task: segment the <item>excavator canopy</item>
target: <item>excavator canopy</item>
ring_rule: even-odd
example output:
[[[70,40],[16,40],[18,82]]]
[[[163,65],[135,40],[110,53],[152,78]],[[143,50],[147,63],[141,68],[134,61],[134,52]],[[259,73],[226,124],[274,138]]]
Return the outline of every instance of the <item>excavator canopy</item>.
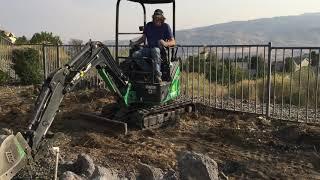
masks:
[[[129,1],[141,3],[146,4],[159,4],[168,3],[172,3],[176,0],[127,0]]]

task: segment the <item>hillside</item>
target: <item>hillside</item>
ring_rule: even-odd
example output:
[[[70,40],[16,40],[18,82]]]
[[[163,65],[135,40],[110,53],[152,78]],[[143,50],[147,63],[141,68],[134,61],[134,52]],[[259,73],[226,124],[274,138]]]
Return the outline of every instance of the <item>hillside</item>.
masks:
[[[296,16],[286,16],[270,18],[266,18],[246,21],[237,21],[226,23],[191,29],[178,31],[177,34],[177,39],[180,44],[254,44],[267,43],[271,41],[274,45],[307,46],[320,46],[320,24],[318,23],[320,18],[320,13],[310,13]]]

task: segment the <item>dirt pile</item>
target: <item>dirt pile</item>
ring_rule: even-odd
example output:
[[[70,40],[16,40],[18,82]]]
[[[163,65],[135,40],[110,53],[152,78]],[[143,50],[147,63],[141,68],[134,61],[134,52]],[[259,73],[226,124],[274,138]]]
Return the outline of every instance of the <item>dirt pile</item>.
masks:
[[[191,151],[208,156],[216,162],[220,172],[231,179],[288,179],[292,178],[303,179],[315,179],[320,178],[320,155],[319,138],[320,127],[303,124],[268,120],[263,118],[250,115],[221,112],[211,110],[210,113],[192,114],[187,114],[174,126],[167,127],[154,130],[132,131],[127,135],[116,134],[106,124],[89,121],[78,115],[81,112],[99,112],[105,103],[114,103],[114,98],[110,97],[106,91],[84,91],[70,94],[66,97],[61,106],[62,110],[57,115],[50,130],[55,133],[54,138],[46,140],[53,146],[60,146],[61,158],[65,161],[75,161],[79,153],[85,153],[89,155],[97,166],[113,169],[121,174],[131,173],[136,174],[140,163],[159,168],[164,172],[179,172],[178,160],[185,151]],[[0,128],[9,128],[16,132],[25,129],[35,98],[32,87],[20,88],[5,87],[0,90],[1,111],[0,116]],[[35,163],[32,173],[38,178],[50,179],[53,175],[53,168],[50,158],[54,161],[54,154],[48,154]],[[45,147],[42,152],[50,152]]]

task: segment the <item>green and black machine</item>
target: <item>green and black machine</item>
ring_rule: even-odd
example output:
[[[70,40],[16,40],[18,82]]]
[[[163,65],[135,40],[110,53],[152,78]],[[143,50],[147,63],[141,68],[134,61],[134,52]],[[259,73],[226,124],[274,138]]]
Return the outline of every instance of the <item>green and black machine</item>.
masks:
[[[74,89],[76,86],[91,68],[96,68],[99,74],[104,81],[107,87],[117,98],[117,102],[105,106],[102,111],[101,115],[94,115],[86,114],[87,117],[102,119],[107,122],[113,123],[125,127],[125,134],[127,130],[127,125],[137,127],[141,129],[156,128],[177,120],[183,112],[195,110],[191,100],[180,98],[180,78],[181,74],[180,63],[177,57],[177,47],[168,48],[162,56],[161,68],[163,81],[159,83],[155,82],[154,70],[147,72],[142,70],[136,65],[134,60],[131,56],[123,57],[119,57],[119,36],[127,34],[142,34],[143,27],[146,25],[146,11],[145,4],[161,4],[165,3],[172,4],[173,14],[173,34],[175,35],[175,0],[126,0],[141,4],[144,13],[143,26],[139,27],[140,32],[136,33],[125,33],[119,32],[119,8],[121,0],[118,0],[116,12],[116,38],[115,57],[112,56],[107,46],[100,42],[89,42],[67,63],[50,74],[44,82],[40,93],[35,103],[35,106],[28,126],[25,132],[5,137],[0,136],[0,180],[10,179],[18,172],[28,164],[28,163],[37,152],[50,127],[59,108],[61,102],[66,94]],[[149,63],[148,56],[141,59]],[[130,49],[130,54],[134,53],[134,49]]]

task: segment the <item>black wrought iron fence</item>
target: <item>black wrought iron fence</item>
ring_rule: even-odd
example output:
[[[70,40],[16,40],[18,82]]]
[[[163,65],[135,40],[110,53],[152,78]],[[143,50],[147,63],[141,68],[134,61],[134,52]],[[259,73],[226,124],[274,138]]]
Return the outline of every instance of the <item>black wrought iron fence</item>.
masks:
[[[269,44],[265,45],[232,45],[198,46],[185,46],[181,47],[183,52],[182,55],[182,93],[196,101],[204,103],[219,109],[225,109],[235,111],[248,112],[260,114],[266,114],[267,106],[267,67]]]
[[[182,69],[182,94],[191,98],[195,101],[207,104],[218,109],[224,109],[234,111],[245,112],[265,115],[269,117],[294,121],[303,121],[311,123],[319,123],[319,117],[318,106],[320,93],[319,88],[319,61],[320,47],[272,47],[271,43],[264,45],[220,45],[210,46],[182,46],[182,61],[181,65]]]
[[[11,42],[10,42],[4,38],[3,39],[0,35],[0,73],[4,75],[4,74],[12,78],[16,78],[15,74],[11,67],[11,58],[12,46]]]
[[[182,95],[190,98],[194,101],[204,103],[213,107],[220,109],[266,115],[265,116],[294,121],[304,121],[312,123],[320,123],[319,114],[318,110],[320,93],[319,88],[319,61],[320,47],[274,47],[270,44],[252,45],[223,45],[201,46],[180,46],[177,54],[181,62],[181,91]],[[77,53],[81,50],[81,46],[63,45],[28,45],[10,46],[1,44],[1,52],[0,57],[6,60],[4,64],[10,64],[11,60],[11,50],[14,48],[29,47],[39,50],[41,59],[39,61],[43,67],[44,78],[46,77],[57,68],[61,67]],[[104,83],[93,69],[92,71],[88,72],[86,78],[80,83],[80,87],[104,87]],[[128,56],[129,50],[129,46],[119,46],[119,56]],[[115,55],[115,46],[111,45],[109,47],[112,54]],[[12,70],[9,65],[0,67],[10,69],[12,75]]]
[[[272,47],[271,60],[271,83],[270,90],[271,94],[270,99],[271,103],[270,108],[270,115],[277,118],[286,119],[297,121],[314,122],[319,122],[319,118],[318,105],[320,92],[319,89],[319,57],[320,47]]]
[[[44,54],[42,61],[44,74],[44,77],[46,77],[56,69],[64,65],[74,56],[81,50],[82,46],[76,45],[58,45],[60,46],[52,45],[42,45],[42,52],[40,53]],[[86,75],[84,79],[79,83],[79,87],[84,88],[89,87],[104,87],[104,85],[103,81],[100,77],[96,72],[95,69],[91,69]],[[129,46],[120,46],[119,49],[119,55],[126,56],[128,56],[129,50]],[[113,45],[109,45],[108,47],[112,55],[115,55],[115,46]]]

